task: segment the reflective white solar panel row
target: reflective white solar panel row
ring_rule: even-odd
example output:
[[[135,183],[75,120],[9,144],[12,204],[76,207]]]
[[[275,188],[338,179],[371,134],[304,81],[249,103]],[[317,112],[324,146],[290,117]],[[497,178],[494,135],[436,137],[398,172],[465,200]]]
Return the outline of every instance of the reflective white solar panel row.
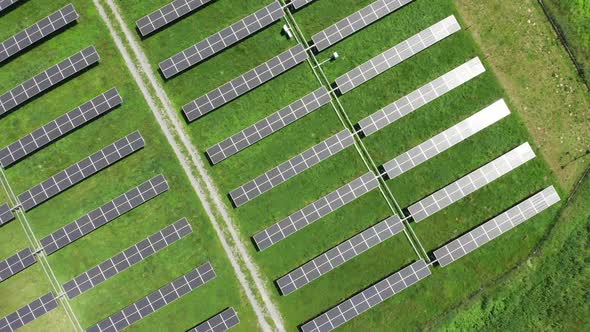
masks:
[[[449,72],[391,104],[360,121],[358,125],[366,137],[372,134],[412,112],[472,79],[486,71],[478,57],[473,59]]]
[[[343,94],[361,85],[391,68],[442,40],[460,30],[460,26],[454,16],[450,16],[400,43],[392,48],[384,52],[336,79],[336,83],[340,92]]]
[[[207,150],[207,154],[212,163],[216,164],[267,137],[308,114],[329,103],[331,99],[326,88],[322,87],[280,110],[261,120],[249,127],[213,146]]]
[[[88,332],[119,331],[144,318],[150,314],[174,301],[206,283],[216,277],[216,275],[211,264],[207,262],[152,293],[136,302],[87,329]]]
[[[258,249],[262,250],[266,249],[316,221],[378,187],[379,183],[378,178],[371,172],[369,172],[339,188],[333,192],[312,203],[278,222],[255,235],[253,239]]]
[[[282,294],[287,295],[303,287],[318,278],[326,274],[334,269],[382,242],[403,231],[404,226],[401,220],[398,216],[393,216],[383,221],[360,233],[331,249],[280,278],[276,282]]]
[[[191,332],[222,332],[227,330],[235,326],[239,323],[239,319],[236,312],[233,308],[229,308],[225,310],[202,323],[188,331]]]
[[[417,146],[384,164],[383,167],[389,179],[392,179],[419,165],[456,145],[475,134],[509,115],[510,111],[503,100],[500,100],[475,114]]]
[[[61,116],[6,147],[0,151],[0,166],[7,167],[24,158],[77,128],[106,113],[122,103],[122,99],[115,88],[114,88],[83,104],[69,112]]]
[[[273,3],[216,33],[175,55],[163,61],[159,64],[160,70],[164,74],[165,78],[169,78],[187,69],[216,54],[273,23],[283,17],[285,14],[279,1],[274,1]]]
[[[36,262],[36,259],[33,254],[30,248],[27,248],[10,257],[5,260],[0,262],[0,282],[4,281],[14,275],[30,266]]]
[[[192,232],[192,227],[185,218],[184,218],[163,229],[98,265],[81,274],[63,285],[66,295],[71,299],[85,292],[140,262]]]
[[[13,213],[11,208],[8,203],[3,203],[5,204],[0,205],[0,225],[2,225],[10,221],[14,220],[15,217]]]
[[[331,46],[382,18],[399,9],[414,0],[377,0],[371,4],[314,35],[311,38],[316,49],[319,52]]]
[[[48,312],[58,307],[57,298],[50,292],[14,312],[0,319],[0,331],[5,332],[11,332],[16,330],[36,319]]]
[[[560,198],[554,187],[550,186],[517,205],[469,232],[434,251],[437,262],[443,267],[448,265],[508,231],[545,210],[554,204],[559,202]]]
[[[18,2],[23,0],[0,0],[0,12]]]
[[[242,95],[265,83],[301,63],[307,59],[308,55],[304,47],[299,44],[259,66],[238,77],[201,97],[183,106],[183,111],[186,117],[189,121],[193,121],[216,109]]]
[[[233,203],[238,207],[261,195],[282,183],[312,167],[354,144],[354,137],[347,128],[307,150],[241,186],[230,193]]]
[[[290,4],[294,9],[298,9],[316,0],[294,0],[290,2]]]
[[[142,36],[146,36],[179,19],[189,14],[195,10],[212,1],[213,0],[176,0],[147,15],[136,21],[136,25]]]
[[[451,204],[463,198],[522,165],[535,157],[534,152],[528,143],[525,143],[510,151],[489,163],[481,167],[442,189],[411,205],[408,209],[415,222],[419,222],[429,216],[445,208]]]
[[[330,331],[353,319],[368,310],[397,294],[432,274],[424,260],[419,260],[358,293],[301,326],[302,332],[321,332]]]
[[[107,203],[54,232],[39,241],[40,242],[46,254],[49,255],[100,227],[168,190],[169,186],[164,176],[158,175]]]
[[[0,116],[6,113],[36,96],[42,92],[71,77],[86,68],[99,61],[99,56],[95,48],[92,46],[87,48],[41,73],[4,94],[0,96]]]
[[[15,55],[23,50],[45,38],[79,18],[79,16],[72,4],[68,4],[54,13],[46,17],[4,41],[0,45],[0,63]]]

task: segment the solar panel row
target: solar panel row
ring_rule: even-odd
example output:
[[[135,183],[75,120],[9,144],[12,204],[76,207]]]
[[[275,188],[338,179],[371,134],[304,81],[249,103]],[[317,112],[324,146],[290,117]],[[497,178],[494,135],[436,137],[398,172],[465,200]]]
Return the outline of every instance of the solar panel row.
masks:
[[[294,9],[298,9],[301,8],[306,5],[316,0],[294,0],[290,2],[290,4]]]
[[[0,319],[0,331],[9,331],[11,332],[16,330],[54,309],[58,306],[57,300],[54,295],[50,292],[14,312]]]
[[[392,216],[358,234],[335,247],[329,250],[280,278],[276,282],[282,294],[287,295],[303,287],[318,278],[324,275],[357,256],[397,234],[403,231],[404,226],[401,220],[398,216]]]
[[[0,150],[0,165],[5,168],[30,155],[36,151],[62,137],[85,124],[106,113],[122,103],[122,99],[115,88],[114,88],[81,105],[69,112],[61,116],[4,148]]]
[[[150,314],[167,305],[206,283],[216,277],[216,275],[211,264],[207,262],[175,280],[154,292],[87,329],[88,332],[119,331],[144,318]]]
[[[329,103],[331,99],[326,88],[321,87],[310,94],[296,101],[282,109],[261,120],[249,127],[213,146],[207,150],[207,154],[212,163],[216,164],[252,145],[266,137],[289,125],[308,114]]]
[[[10,7],[19,1],[22,1],[20,0],[0,0],[0,12],[9,7]]]
[[[13,213],[11,208],[8,203],[3,203],[5,204],[0,205],[0,225],[2,225],[10,221],[14,220],[15,217]]]
[[[4,281],[14,275],[32,265],[37,261],[33,254],[30,248],[25,248],[27,249],[22,250],[16,254],[10,257],[5,260],[0,262],[0,282]]]
[[[371,172],[369,172],[339,188],[333,192],[312,203],[260,232],[253,237],[254,242],[259,250],[264,250],[284,239],[343,206],[351,202],[379,186],[379,182],[377,177]]]
[[[338,327],[397,294],[432,274],[424,260],[419,260],[358,293],[301,326],[303,332],[320,332],[330,331]]]
[[[274,1],[273,3],[235,23],[228,27],[212,35],[190,47],[161,62],[159,66],[165,78],[169,78],[195,65],[268,26],[283,17],[285,14],[279,1]]]
[[[203,96],[198,98],[183,106],[183,111],[186,117],[189,121],[193,121],[263,84],[292,68],[306,60],[308,55],[304,47],[299,44],[264,63]]]
[[[239,319],[234,309],[230,307],[190,330],[188,332],[222,332],[227,330],[235,326],[239,323]]]
[[[492,240],[545,210],[554,204],[559,202],[560,198],[554,187],[550,186],[496,217],[436,250],[434,252],[437,262],[444,267],[482,246],[486,243]]]
[[[488,184],[522,165],[535,157],[535,153],[527,142],[506,153],[498,158],[470,173],[442,189],[411,205],[408,209],[415,222],[419,222],[429,216],[445,208],[451,204],[463,198]]]
[[[136,26],[140,33],[144,37],[185,16],[197,9],[212,1],[213,0],[175,0],[136,21]]]
[[[109,202],[81,217],[75,221],[61,228],[40,240],[40,242],[46,254],[49,255],[102,226],[168,190],[169,186],[164,176],[159,175],[136,187],[121,195]]]

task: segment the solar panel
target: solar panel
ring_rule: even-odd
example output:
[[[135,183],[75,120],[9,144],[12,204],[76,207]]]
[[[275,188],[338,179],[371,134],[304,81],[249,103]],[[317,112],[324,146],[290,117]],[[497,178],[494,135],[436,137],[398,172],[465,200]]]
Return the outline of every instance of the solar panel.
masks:
[[[36,319],[48,312],[58,307],[58,302],[54,295],[50,292],[12,313],[0,319],[0,331],[14,331]]]
[[[284,16],[285,14],[279,1],[274,1],[273,3],[252,14],[186,49],[163,61],[158,65],[165,78],[169,78],[187,69],[216,54],[275,22]]]
[[[292,0],[290,4],[294,9],[298,9],[316,0]]]
[[[19,1],[21,0],[0,0],[0,12],[9,7],[10,7]]]
[[[36,43],[46,38],[60,29],[71,23],[79,18],[79,16],[72,4],[68,4],[54,13],[46,17],[27,28],[19,32],[1,43],[0,44],[0,63],[10,58]]]
[[[331,99],[326,88],[322,87],[315,91],[252,125],[232,136],[213,146],[207,150],[207,154],[212,163],[216,164],[237,153],[289,125],[308,114],[329,103]]]
[[[440,190],[413,204],[408,209],[416,223],[441,210],[481,188],[534,158],[535,154],[528,143],[525,143],[510,151],[489,163],[472,172]]]
[[[371,172],[369,172],[339,188],[331,193],[312,203],[253,236],[253,239],[258,249],[262,250],[266,249],[307,226],[345,205],[351,202],[379,186],[378,178]]]
[[[14,275],[34,264],[36,260],[30,248],[27,248],[10,257],[5,260],[0,262],[0,282],[4,281]]]
[[[432,274],[424,260],[419,260],[358,293],[301,326],[301,331],[306,332],[318,332],[330,331],[353,319],[363,313],[397,294]]]
[[[191,332],[220,332],[225,331],[235,326],[239,323],[239,319],[236,312],[233,308],[229,308],[225,310],[202,323],[188,331]]]
[[[94,267],[76,277],[63,285],[66,295],[71,299],[85,292],[140,262],[184,237],[192,232],[192,228],[185,217],[175,223],[163,229]]]
[[[312,36],[313,43],[317,51],[320,52],[344,39],[397,10],[414,0],[378,0],[364,8],[345,18],[333,25]]]
[[[122,103],[122,99],[115,88],[114,88],[81,105],[69,112],[61,116],[13,143],[0,150],[0,165],[5,168],[30,155],[36,151],[71,132],[76,129],[111,110]]]
[[[49,68],[45,71],[37,75],[11,90],[0,96],[0,116],[1,116],[43,92],[78,73],[84,69],[99,61],[99,56],[95,48],[91,46],[63,61]]]
[[[392,179],[406,172],[452,147],[509,115],[510,111],[503,100],[499,100],[493,104],[446,130],[428,140],[384,164],[383,167],[389,179]]]
[[[560,198],[554,187],[550,186],[496,217],[492,219],[433,252],[437,261],[442,267],[446,266],[482,246],[492,240],[545,210],[554,204],[559,202]]]
[[[360,121],[358,125],[366,137],[370,135],[425,105],[483,73],[486,69],[477,57],[421,87],[391,104]]]
[[[87,329],[88,332],[119,331],[144,318],[150,314],[174,301],[206,283],[216,277],[216,275],[211,264],[207,262],[175,280],[154,292]]]
[[[63,171],[58,173],[47,180],[19,195],[18,199],[25,211],[30,210],[69,188],[91,176],[144,147],[144,140],[138,130],[73,165]]]
[[[354,138],[352,133],[347,129],[345,129],[309,149],[308,149],[285,162],[241,186],[230,193],[233,203],[238,207],[259,196],[286,181],[323,161],[354,144]]]
[[[11,208],[8,203],[3,203],[5,204],[0,205],[0,225],[2,225],[10,221],[14,220],[15,217],[13,213]]]
[[[142,36],[146,36],[183,17],[188,15],[197,9],[212,1],[213,0],[177,0],[169,3],[155,11],[147,15],[136,21],[136,26]]]
[[[300,44],[292,48],[225,84],[205,95],[183,106],[183,111],[188,121],[193,121],[197,119],[265,83],[285,72],[306,60],[308,56],[304,47]]]
[[[168,190],[169,186],[164,176],[158,175],[107,203],[54,232],[39,241],[40,242],[46,254],[49,255],[102,226]]]
[[[335,247],[329,250],[280,278],[276,282],[282,294],[287,295],[301,288],[357,256],[397,234],[403,231],[404,226],[401,220],[398,216],[392,216],[358,234]]]
[[[340,92],[344,94],[361,85],[388,70],[400,63],[424,50],[460,30],[460,26],[454,16],[450,16],[400,43],[392,48],[384,52],[336,79],[336,83]]]

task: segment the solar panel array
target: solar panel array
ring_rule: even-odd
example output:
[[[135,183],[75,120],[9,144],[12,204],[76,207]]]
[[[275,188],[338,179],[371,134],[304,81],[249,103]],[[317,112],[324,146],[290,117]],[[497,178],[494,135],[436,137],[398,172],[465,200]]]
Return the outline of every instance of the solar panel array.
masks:
[[[6,147],[0,151],[0,166],[7,167],[31,154],[61,137],[111,110],[122,103],[122,99],[115,88],[114,88],[83,104],[69,112],[61,116]]]
[[[34,257],[33,253],[30,248],[27,248],[10,257],[5,260],[0,262],[0,282],[4,281],[14,275],[32,265],[36,262],[36,258]]]
[[[252,145],[266,137],[289,125],[308,114],[329,103],[331,99],[326,88],[322,87],[280,110],[261,120],[249,127],[213,146],[207,150],[207,154],[212,163],[216,164]]]
[[[0,12],[9,7],[13,5],[19,1],[22,1],[20,0],[0,0]]]
[[[15,217],[13,213],[11,208],[8,203],[3,203],[5,204],[0,205],[0,225],[2,225],[10,221],[14,220]]]
[[[175,223],[163,229],[98,265],[81,274],[63,285],[66,295],[71,299],[85,292],[140,262],[184,237],[192,232],[192,228],[185,217]]]
[[[173,281],[165,286],[96,324],[87,329],[88,332],[119,331],[144,318],[150,314],[167,305],[206,283],[216,277],[216,275],[211,264],[207,262]]]
[[[213,0],[175,0],[136,21],[137,28],[144,37],[185,16],[197,9],[212,1]]]
[[[326,274],[334,269],[382,242],[403,231],[404,226],[401,220],[398,216],[392,216],[358,234],[324,253],[278,279],[276,282],[282,294],[287,295],[303,287],[318,278]]]
[[[241,186],[230,193],[233,203],[238,207],[259,196],[286,181],[323,161],[354,144],[354,137],[347,128],[307,150]]]
[[[0,331],[14,331],[36,319],[48,312],[58,307],[58,302],[54,295],[50,292],[14,312],[0,319]]]
[[[454,16],[450,16],[413,36],[343,75],[336,79],[336,83],[340,92],[344,94],[372,79],[400,63],[424,50],[460,30],[460,26]]]
[[[317,51],[320,52],[353,34],[413,1],[414,0],[378,0],[373,3],[314,35],[311,38]]]
[[[203,96],[183,106],[183,111],[186,117],[189,121],[193,121],[263,84],[301,63],[307,59],[308,55],[304,47],[299,44],[264,63]]]
[[[99,61],[99,56],[95,48],[91,46],[74,55],[41,73],[11,90],[0,96],[0,116],[6,113],[59,83],[71,77],[86,68]]]
[[[363,313],[397,294],[432,274],[424,260],[419,260],[358,293],[301,326],[301,331],[306,332],[311,332],[330,331],[353,319]]]
[[[489,163],[472,172],[442,189],[411,205],[408,209],[416,223],[441,210],[481,188],[527,162],[535,157],[535,153],[527,142],[510,151]]]
[[[47,37],[79,18],[79,16],[72,4],[68,4],[54,13],[46,17],[27,28],[17,33],[0,44],[0,63],[17,54],[34,44]]]
[[[274,1],[273,3],[235,23],[228,27],[212,35],[190,47],[161,62],[159,66],[165,78],[169,78],[185,70],[218,53],[236,43],[264,28],[283,17],[285,14],[279,1]]]
[[[169,186],[164,176],[158,175],[125,193],[67,225],[61,228],[40,240],[40,242],[46,254],[49,255],[102,226],[168,190]]]
[[[266,249],[307,226],[345,205],[351,202],[379,186],[378,178],[371,172],[369,172],[339,188],[333,192],[312,203],[278,222],[255,235],[253,239],[258,249],[262,250]]]
[[[222,332],[227,330],[235,326],[239,323],[239,319],[236,312],[233,308],[229,308],[225,310],[202,323],[188,331],[191,332]]]
[[[433,252],[437,261],[442,267],[446,266],[482,246],[492,240],[545,210],[554,204],[559,202],[560,198],[554,187],[551,186],[534,195],[526,200],[485,223]]]
[[[427,84],[405,96],[393,103],[365,118],[358,123],[364,135],[368,136],[372,134],[412,112],[472,79],[486,71],[480,60],[477,57],[471,60],[447,73]]]
[[[292,0],[290,4],[294,9],[298,9],[316,0]]]
[[[439,134],[384,164],[383,167],[389,179],[392,179],[419,165],[452,147],[509,115],[510,111],[504,101],[500,100]]]

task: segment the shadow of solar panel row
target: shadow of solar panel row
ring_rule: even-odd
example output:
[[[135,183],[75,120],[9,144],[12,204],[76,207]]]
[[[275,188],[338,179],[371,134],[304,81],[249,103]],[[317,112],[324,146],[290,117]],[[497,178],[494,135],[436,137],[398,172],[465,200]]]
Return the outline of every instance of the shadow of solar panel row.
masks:
[[[163,287],[136,302],[87,329],[88,332],[119,331],[144,318],[150,314],[208,282],[216,277],[216,275],[211,264],[207,262],[175,280]]]
[[[192,232],[192,227],[185,218],[184,218],[171,225],[170,225],[100,264],[79,275],[70,281],[64,284],[63,287],[68,297],[72,299],[133,266],[184,237]]]
[[[140,33],[144,37],[185,16],[197,9],[212,1],[213,0],[177,0],[169,3],[155,11],[147,15],[136,21],[136,26]]]
[[[289,5],[292,6],[293,9],[298,9],[316,0],[292,0]]]
[[[376,188],[380,185],[377,177],[371,172],[369,172],[339,188],[331,193],[312,203],[285,218],[255,235],[253,239],[259,251],[266,249],[325,216]]]
[[[98,62],[100,58],[95,48],[91,46],[74,55],[41,73],[4,94],[0,98],[0,116],[6,113],[59,83],[71,77],[84,69],[89,67],[93,64]]]
[[[297,45],[272,59],[240,76],[205,95],[183,106],[183,111],[186,117],[189,121],[193,121],[263,84],[301,63],[307,59],[308,55],[305,49],[302,45]]]
[[[401,8],[414,0],[378,0],[327,28],[312,36],[314,46],[318,52],[320,52],[344,39],[386,16]]]
[[[164,176],[159,175],[136,187],[121,195],[109,202],[81,217],[75,221],[61,228],[40,240],[40,242],[46,254],[49,255],[64,247],[124,214],[136,208],[146,202],[168,190],[169,186]]]
[[[5,260],[0,262],[0,282],[4,281],[14,275],[32,265],[37,261],[33,254],[31,248],[27,248],[10,257]]]
[[[114,88],[81,105],[69,112],[61,116],[4,148],[0,152],[0,165],[5,168],[30,155],[36,151],[62,137],[85,124],[106,113],[122,103],[122,99],[115,88]]]
[[[0,12],[9,7],[10,7],[15,4],[19,1],[23,1],[21,0],[0,0]]]
[[[165,78],[169,78],[187,69],[216,54],[275,22],[284,16],[285,14],[279,1],[274,1],[273,3],[235,23],[228,27],[212,35],[190,47],[161,62],[159,67]]]
[[[54,13],[46,17],[27,28],[17,33],[0,44],[0,63],[10,58],[36,43],[49,36],[79,18],[79,16],[72,4],[68,4]]]
[[[363,119],[357,124],[361,129],[364,136],[368,136],[374,133],[414,111],[454,89],[483,73],[485,69],[479,58],[475,58],[458,67],[414,91],[382,109]]]
[[[188,331],[189,332],[222,332],[227,330],[239,324],[239,319],[234,309],[230,307],[218,314]]]
[[[358,293],[301,326],[301,331],[306,332],[318,332],[331,331],[397,294],[432,274],[424,260],[419,260]]]
[[[58,302],[52,292],[50,292],[12,313],[0,319],[0,331],[9,331],[11,332],[16,330],[54,309],[58,307]]]
[[[241,186],[229,194],[237,208],[297,175],[314,166],[354,144],[354,138],[352,133],[347,129],[345,129],[309,149],[308,149],[285,162]]]
[[[504,101],[500,100],[457,124],[415,147],[384,164],[383,167],[389,179],[395,178],[456,145],[509,115],[510,111]]]
[[[13,213],[11,208],[8,203],[3,203],[5,204],[0,205],[0,225],[2,225],[10,221],[14,220],[15,216]]]
[[[289,125],[308,114],[329,103],[331,99],[326,88],[323,86],[310,94],[296,101],[282,109],[261,120],[249,127],[213,146],[207,150],[207,154],[212,163],[216,164],[224,160]]]
[[[315,258],[275,281],[282,294],[287,295],[301,288],[338,267],[339,266],[356,257],[373,247],[381,243],[404,230],[404,226],[401,220],[398,216],[392,216],[358,234]]]
[[[434,251],[434,255],[440,266],[444,267],[482,246],[486,243],[498,237],[508,231],[540,213],[556,203],[560,201],[560,197],[552,185],[496,217],[488,221],[442,247]]]
[[[533,150],[527,142],[508,152],[456,181],[440,190],[413,204],[408,209],[415,222],[419,222],[429,216],[445,208],[451,204],[463,198],[517,168],[535,157]]]
[[[460,31],[460,26],[454,16],[450,16],[400,43],[392,48],[384,52],[336,79],[336,83],[340,92],[344,94],[363,84],[422,51],[432,46],[456,32]]]

